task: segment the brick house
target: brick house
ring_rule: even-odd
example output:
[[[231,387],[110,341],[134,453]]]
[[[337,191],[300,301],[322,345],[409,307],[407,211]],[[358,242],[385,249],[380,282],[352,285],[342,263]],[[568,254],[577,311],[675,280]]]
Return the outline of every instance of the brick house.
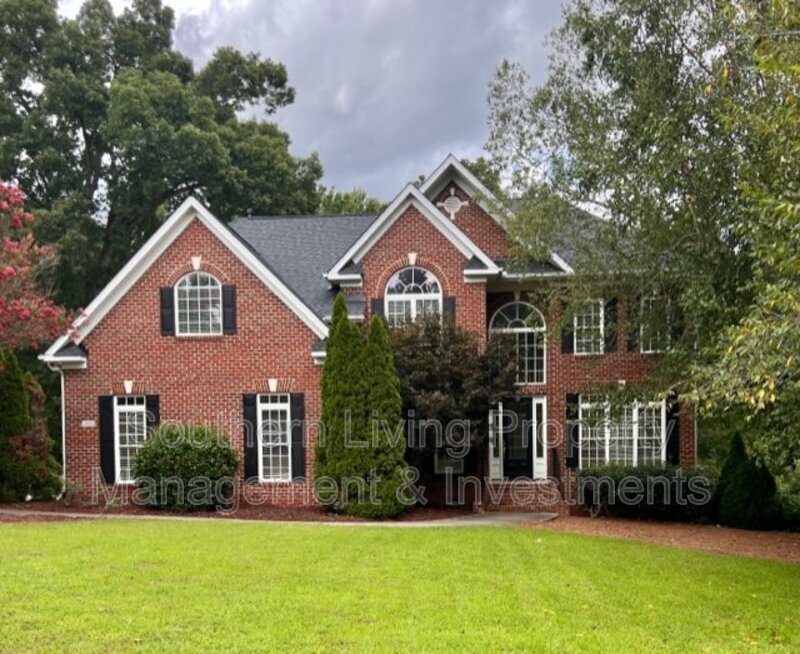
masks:
[[[627,426],[612,437],[602,418],[609,408],[593,390],[604,384],[637,384],[645,379],[658,349],[654,342],[625,329],[629,302],[622,298],[599,298],[577,309],[571,329],[559,328],[559,312],[538,304],[541,290],[573,274],[568,249],[522,271],[509,269],[506,233],[490,192],[452,155],[418,187],[408,184],[379,216],[244,217],[225,225],[193,197],[183,203],[88,307],[68,335],[59,339],[40,358],[62,374],[63,433],[66,480],[85,493],[95,484],[129,488],[132,458],[153,425],[166,421],[208,422],[225,431],[242,457],[240,487],[248,500],[288,504],[313,503],[313,442],[320,411],[320,379],[332,302],[338,292],[345,293],[351,319],[362,320],[381,312],[392,327],[426,312],[445,314],[483,339],[495,329],[515,338],[519,381],[516,394],[494,410],[495,431],[481,456],[484,475],[469,497],[489,508],[511,504],[568,510],[576,468],[604,462],[642,463],[667,461],[686,466],[694,465],[696,436],[693,413],[675,402],[640,400],[623,409]],[[436,458],[435,472],[459,473],[464,463],[441,452]],[[247,437],[269,423],[269,440]],[[511,413],[523,418],[512,426]]]

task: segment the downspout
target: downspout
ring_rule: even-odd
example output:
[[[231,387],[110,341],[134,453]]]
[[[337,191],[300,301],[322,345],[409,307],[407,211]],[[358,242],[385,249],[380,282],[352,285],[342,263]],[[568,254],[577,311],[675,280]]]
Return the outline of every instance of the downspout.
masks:
[[[62,460],[62,470],[61,479],[62,477],[61,491],[57,500],[63,499],[66,491],[67,478],[66,473],[66,419],[65,396],[65,381],[64,370],[59,366],[48,363],[48,368],[53,371],[58,371],[60,375],[60,382],[61,396],[60,400],[61,408],[61,420]]]

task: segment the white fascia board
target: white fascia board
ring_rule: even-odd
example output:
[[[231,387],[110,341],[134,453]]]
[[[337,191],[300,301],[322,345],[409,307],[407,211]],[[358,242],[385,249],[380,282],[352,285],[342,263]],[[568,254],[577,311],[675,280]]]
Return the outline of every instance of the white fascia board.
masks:
[[[504,219],[509,216],[497,212],[499,202],[492,192],[470,171],[466,167],[459,159],[450,153],[445,159],[426,179],[420,187],[421,192],[429,197],[437,195],[445,186],[445,177],[450,167],[455,171],[461,182],[465,184],[470,195],[476,199],[480,207],[487,213],[499,224],[503,227]]]
[[[320,338],[327,338],[328,330],[325,324],[270,270],[225,227],[203,204],[193,197],[188,197],[158,229],[90,304],[71,327],[78,335],[76,343],[82,342],[117,303],[135,284],[158,258],[195,219],[199,220],[225,245]],[[58,361],[53,355],[70,341],[66,335],[59,338],[41,357],[43,361]]]
[[[338,271],[350,261],[359,262],[409,206],[414,206],[458,249],[465,258],[477,257],[487,268],[486,274],[495,274],[501,272],[495,263],[457,227],[450,221],[413,185],[409,184],[405,188],[370,227],[339,260],[328,273],[327,278],[331,281],[337,281],[340,276]]]

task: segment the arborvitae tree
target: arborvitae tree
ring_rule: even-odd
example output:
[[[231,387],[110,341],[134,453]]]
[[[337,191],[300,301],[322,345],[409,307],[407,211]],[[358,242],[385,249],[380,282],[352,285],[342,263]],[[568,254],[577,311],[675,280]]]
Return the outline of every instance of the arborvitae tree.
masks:
[[[28,432],[31,427],[31,423],[28,404],[28,397],[25,386],[25,379],[16,357],[12,352],[0,353],[0,446],[5,445],[11,437],[17,436]]]
[[[58,465],[49,452],[52,444],[47,435],[45,412],[46,396],[41,386],[30,373],[24,374],[15,355],[11,352],[0,353],[0,501],[15,501],[25,499],[29,494],[36,499],[51,499],[59,491]]]
[[[748,454],[740,435],[736,434],[732,439],[728,456],[721,472],[716,499],[719,515],[719,522],[726,526],[751,529],[775,528],[780,520],[780,512],[776,496],[776,486],[774,478],[767,468],[751,458]]]
[[[332,505],[330,496],[322,491],[319,498],[322,502],[336,510],[345,510],[348,494],[356,496],[355,485],[349,485],[346,481],[361,469],[360,460],[364,458],[364,448],[354,447],[355,443],[363,442],[366,437],[365,387],[364,360],[365,350],[363,337],[358,327],[348,319],[344,297],[339,295],[334,304],[331,327],[326,348],[326,358],[322,375],[322,426],[316,443],[315,478],[328,477],[333,479],[338,487],[338,497]]]
[[[386,324],[382,317],[376,316],[370,321],[366,351],[366,405],[368,412],[368,435],[370,442],[367,474],[375,476],[378,503],[367,503],[358,507],[357,513],[366,517],[384,518],[396,516],[408,506],[401,499],[399,492],[403,484],[407,467],[404,458],[406,443],[405,429],[402,423],[402,403],[399,380],[395,369],[393,353]]]

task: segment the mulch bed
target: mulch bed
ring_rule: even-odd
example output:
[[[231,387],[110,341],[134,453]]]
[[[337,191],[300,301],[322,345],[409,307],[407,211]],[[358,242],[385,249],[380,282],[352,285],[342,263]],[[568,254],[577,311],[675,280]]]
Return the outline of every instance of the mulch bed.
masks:
[[[356,517],[334,514],[317,507],[282,507],[267,505],[242,505],[232,512],[203,511],[182,513],[171,513],[134,505],[117,506],[67,505],[61,502],[51,501],[6,504],[0,505],[0,509],[6,509],[60,513],[81,513],[89,515],[134,515],[165,516],[173,515],[199,517],[213,519],[230,519],[295,521],[316,522],[362,522],[365,520]],[[416,507],[393,520],[399,522],[437,520],[461,517],[471,513],[466,509]],[[0,514],[0,522],[42,522],[75,519],[64,516],[13,516]]]
[[[773,560],[800,565],[800,533],[751,531],[710,525],[640,521],[610,518],[596,518],[569,516],[547,522],[527,525],[534,528],[590,535],[614,537],[721,554],[745,556]]]

